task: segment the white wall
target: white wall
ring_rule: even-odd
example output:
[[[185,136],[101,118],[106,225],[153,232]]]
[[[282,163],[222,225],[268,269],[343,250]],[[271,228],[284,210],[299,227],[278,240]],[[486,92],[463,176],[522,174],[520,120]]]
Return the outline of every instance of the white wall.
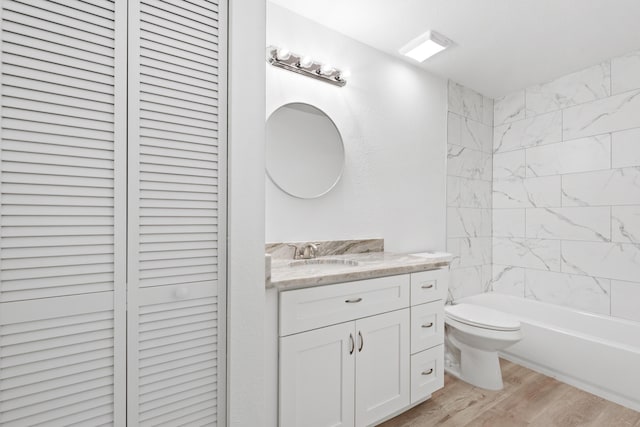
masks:
[[[263,426],[265,409],[264,388],[264,313],[265,291],[264,240],[264,105],[265,83],[263,56],[265,45],[265,0],[247,0],[240,2],[230,0],[229,17],[229,43],[228,174],[228,329],[228,362],[227,420],[229,426]]]
[[[640,51],[612,59],[544,84],[533,86],[495,101],[493,209],[493,251],[494,273],[493,290],[567,306],[587,311],[640,321]]]
[[[267,116],[283,104],[291,102],[305,102],[319,107],[334,120],[343,137],[346,153],[346,165],[343,177],[334,190],[321,198],[310,200],[296,199],[283,193],[268,179],[266,187],[266,237],[268,242],[383,237],[388,251],[406,251],[445,248],[446,128],[446,81],[349,38],[273,4],[267,2],[267,44],[290,48],[293,52],[311,56],[340,68],[349,68],[352,73],[346,86],[342,88],[276,68],[265,62],[267,70]]]

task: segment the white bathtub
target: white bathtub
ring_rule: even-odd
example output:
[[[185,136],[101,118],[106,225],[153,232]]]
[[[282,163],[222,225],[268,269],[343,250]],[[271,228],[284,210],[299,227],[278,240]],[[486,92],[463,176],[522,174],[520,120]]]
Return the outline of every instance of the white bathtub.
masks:
[[[640,412],[640,323],[587,313],[572,309],[531,300],[493,293],[489,293],[464,298],[458,301],[476,304],[513,314],[522,321],[524,338],[501,354],[504,358],[567,383],[584,390]]]

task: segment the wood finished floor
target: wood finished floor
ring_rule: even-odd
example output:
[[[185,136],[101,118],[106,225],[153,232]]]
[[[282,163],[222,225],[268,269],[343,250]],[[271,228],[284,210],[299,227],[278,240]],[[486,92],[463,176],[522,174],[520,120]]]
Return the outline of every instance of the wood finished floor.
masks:
[[[499,391],[489,391],[473,387],[449,375],[445,375],[445,387],[434,394],[432,398],[411,410],[384,423],[379,427],[426,427],[430,426],[473,427],[479,426],[494,427],[518,427],[522,426],[553,427],[587,426],[592,427],[640,427],[640,412],[636,412],[505,360],[501,360],[504,384],[504,389]]]

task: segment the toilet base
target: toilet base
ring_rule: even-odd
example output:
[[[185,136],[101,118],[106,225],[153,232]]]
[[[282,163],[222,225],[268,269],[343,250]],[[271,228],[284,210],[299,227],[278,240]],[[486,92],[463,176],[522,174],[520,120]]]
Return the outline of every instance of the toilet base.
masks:
[[[448,370],[451,374],[468,383],[477,387],[490,390],[501,390],[503,387],[503,383],[498,354],[496,351],[486,351],[467,346],[457,340],[452,344],[460,351],[460,358],[459,371],[457,370],[458,366],[451,366]]]
[[[461,351],[461,359],[460,378],[469,383],[478,387],[490,390],[501,390],[503,387],[503,381],[497,352],[490,352],[469,348]]]

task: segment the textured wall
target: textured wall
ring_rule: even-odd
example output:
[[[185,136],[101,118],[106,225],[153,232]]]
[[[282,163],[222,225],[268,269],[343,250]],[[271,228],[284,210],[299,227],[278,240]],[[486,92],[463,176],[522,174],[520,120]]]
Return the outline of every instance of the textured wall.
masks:
[[[448,127],[447,146],[448,152],[447,175],[447,250],[455,255],[451,269],[450,298],[458,298],[483,292],[491,278],[491,235],[492,231],[491,216],[492,147],[493,101],[471,90],[449,81],[448,96]]]
[[[612,59],[547,83],[531,87],[496,100],[494,112],[493,163],[493,272],[492,290],[567,306],[598,313],[640,321],[640,51]]]
[[[379,237],[385,239],[385,248],[394,251],[444,250],[445,244],[446,150],[446,81],[406,62],[392,57],[273,4],[267,3],[267,43],[282,47],[352,71],[347,86],[340,88],[265,64],[267,83],[267,115],[283,104],[290,102],[304,102],[312,104],[323,110],[334,120],[342,135],[346,153],[346,163],[342,179],[333,190],[318,199],[304,200],[294,198],[282,192],[268,179],[266,189],[266,242],[320,240],[336,240]]]

